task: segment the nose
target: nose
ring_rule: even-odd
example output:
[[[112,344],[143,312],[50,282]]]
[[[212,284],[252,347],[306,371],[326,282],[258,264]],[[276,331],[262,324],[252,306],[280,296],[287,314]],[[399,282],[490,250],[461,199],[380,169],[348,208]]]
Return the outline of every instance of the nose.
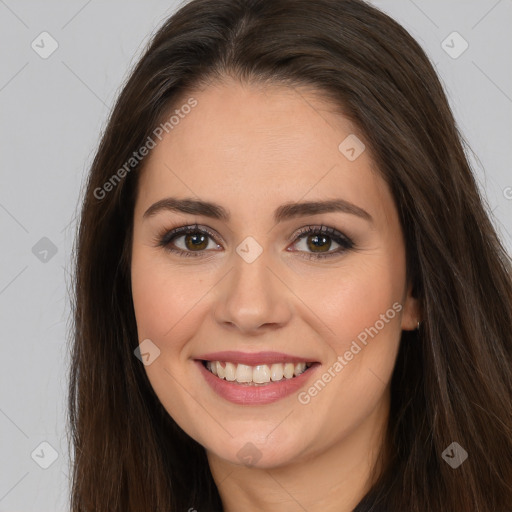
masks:
[[[249,263],[237,254],[233,255],[233,263],[234,267],[220,283],[217,291],[215,313],[215,319],[218,324],[227,329],[235,330],[246,335],[257,335],[264,332],[281,328],[289,322],[292,314],[291,292],[287,287],[282,276],[275,270],[270,267],[266,251],[264,251],[256,260]]]

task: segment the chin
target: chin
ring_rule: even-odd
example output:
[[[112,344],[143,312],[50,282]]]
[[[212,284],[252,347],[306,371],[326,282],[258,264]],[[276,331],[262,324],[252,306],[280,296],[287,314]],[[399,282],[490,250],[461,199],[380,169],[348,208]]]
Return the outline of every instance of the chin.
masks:
[[[248,467],[252,467],[262,469],[270,469],[290,464],[297,460],[302,455],[304,448],[304,443],[295,438],[287,432],[283,432],[280,436],[276,436],[271,439],[265,439],[269,432],[261,433],[253,431],[250,433],[244,432],[244,434],[237,437],[213,441],[209,439],[207,445],[204,445],[210,457],[214,455],[232,464]]]

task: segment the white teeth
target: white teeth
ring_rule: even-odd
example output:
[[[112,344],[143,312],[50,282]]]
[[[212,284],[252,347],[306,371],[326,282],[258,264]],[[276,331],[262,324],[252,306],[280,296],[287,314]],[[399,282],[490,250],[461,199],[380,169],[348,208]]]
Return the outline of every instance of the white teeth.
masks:
[[[292,378],[294,374],[294,369],[295,367],[293,363],[286,363],[284,366],[284,377],[288,379]]]
[[[214,362],[208,361],[206,365],[207,369],[209,369],[214,375],[218,375],[217,368],[217,362]]]
[[[294,375],[297,376],[304,372],[304,371],[306,368],[306,363],[297,363],[294,368]]]
[[[270,382],[270,376],[271,378],[270,370],[268,366],[269,365],[259,365],[253,368],[253,370],[252,381],[256,383],[266,383]]]
[[[302,362],[298,363],[275,363],[269,366],[267,364],[252,366],[241,364],[234,364],[230,362],[211,361],[207,361],[206,368],[219,378],[244,384],[265,384],[282,380],[283,378],[288,379],[298,376],[311,366],[311,363]]]
[[[214,364],[216,368],[217,374],[220,378],[225,378],[225,370],[221,365],[221,363],[217,361],[218,362],[212,363]]]
[[[225,362],[225,376],[226,380],[231,381],[235,381],[236,377],[236,369],[235,365],[229,362]],[[217,364],[220,365],[219,361]]]
[[[284,374],[283,373],[283,365],[281,364],[272,364],[270,371],[271,371],[271,377],[272,381],[278,381],[282,379]]]
[[[236,375],[235,373],[236,380],[237,382],[246,383],[251,382],[252,380],[252,368],[249,366],[241,364],[238,364],[236,370]]]

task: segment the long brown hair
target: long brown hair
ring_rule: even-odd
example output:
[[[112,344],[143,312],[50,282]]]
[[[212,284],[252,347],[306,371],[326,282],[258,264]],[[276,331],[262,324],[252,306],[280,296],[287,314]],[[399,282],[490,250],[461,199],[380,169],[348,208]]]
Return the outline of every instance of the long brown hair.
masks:
[[[88,512],[222,511],[222,505],[206,459],[205,450],[177,426],[154,394],[141,362],[133,355],[138,343],[130,286],[130,252],[135,192],[143,160],[112,181],[113,176],[145,142],[168,113],[187,92],[230,76],[244,83],[270,83],[310,87],[327,97],[359,128],[374,156],[376,166],[393,193],[406,242],[407,274],[420,301],[423,322],[418,332],[404,331],[392,381],[391,410],[386,447],[391,455],[378,480],[355,510],[359,512],[438,512],[442,511],[493,512],[512,510],[512,264],[494,229],[465,154],[466,144],[456,125],[438,77],[423,50],[399,23],[360,0],[191,0],[166,21],[153,38],[119,94],[88,176],[75,250],[74,316],[69,395],[69,416],[72,469],[71,511]],[[468,459],[454,470],[441,455],[455,441],[467,451]]]

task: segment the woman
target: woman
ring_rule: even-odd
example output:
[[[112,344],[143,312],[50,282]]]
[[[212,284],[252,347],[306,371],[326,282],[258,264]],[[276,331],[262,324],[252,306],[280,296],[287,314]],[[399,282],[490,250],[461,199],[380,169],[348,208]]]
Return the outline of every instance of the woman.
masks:
[[[510,263],[485,210],[442,87],[424,52],[405,30],[383,13],[360,0],[192,0],[166,21],[151,42],[118,98],[89,174],[76,247],[75,316],[69,404],[74,459],[71,503],[73,511],[354,511],[419,512],[512,510],[512,293]]]

